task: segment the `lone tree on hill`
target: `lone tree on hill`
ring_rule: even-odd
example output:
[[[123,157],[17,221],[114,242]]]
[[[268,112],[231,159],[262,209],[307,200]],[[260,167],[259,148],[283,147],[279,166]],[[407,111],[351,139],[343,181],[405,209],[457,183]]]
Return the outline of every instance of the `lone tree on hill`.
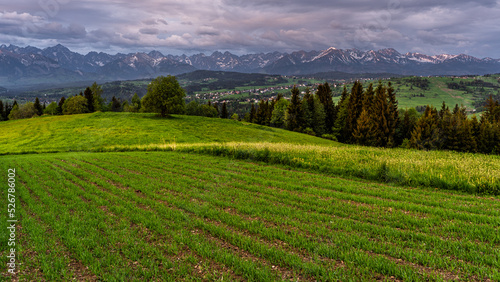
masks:
[[[142,104],[146,111],[158,113],[163,117],[169,116],[171,114],[176,114],[183,113],[185,108],[185,103],[184,99],[185,95],[185,91],[180,86],[175,77],[170,75],[166,77],[160,76],[155,79],[149,84],[147,93],[142,100]]]

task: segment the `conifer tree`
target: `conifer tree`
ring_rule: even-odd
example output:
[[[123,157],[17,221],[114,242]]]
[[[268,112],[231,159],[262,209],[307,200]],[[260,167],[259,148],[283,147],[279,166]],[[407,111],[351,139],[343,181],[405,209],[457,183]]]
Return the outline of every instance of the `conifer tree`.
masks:
[[[249,117],[249,122],[255,123],[256,121],[256,111],[255,106],[252,102],[251,109]]]
[[[309,88],[307,88],[304,96],[301,103],[302,107],[303,119],[303,127],[306,128],[313,128],[314,116],[314,99],[310,92]],[[325,121],[323,121],[324,125]]]
[[[13,105],[10,105],[7,101],[5,104],[5,108],[4,113],[3,120],[8,120],[8,117],[13,107]]]
[[[333,128],[336,116],[336,111],[335,106],[332,99],[332,91],[328,83],[326,82],[323,84],[319,85],[316,94],[323,105],[326,117],[325,122],[326,129],[329,133],[332,132],[332,128]]]
[[[256,114],[255,121],[256,124],[265,125],[265,121],[267,116],[267,106],[265,101],[263,100],[261,100],[258,107]]]
[[[498,132],[496,132],[495,127],[487,118],[481,122],[479,135],[477,139],[477,147],[478,151],[482,153],[489,154],[493,152],[495,148],[500,142],[500,137]]]
[[[268,102],[270,101],[266,101],[267,112],[266,115],[265,123],[268,127],[269,126],[271,125],[272,113],[274,109],[275,101],[276,100],[271,100],[271,103]]]
[[[90,88],[91,87],[87,87],[84,92],[84,96],[87,100],[88,112],[91,113],[95,112],[94,105],[94,99],[92,91]]]
[[[433,150],[439,148],[439,138],[440,134],[439,125],[439,120],[437,110],[431,106],[428,105],[423,116],[417,121],[415,128],[412,133],[410,143],[411,147],[416,149],[427,150]]]
[[[213,106],[217,113],[217,116],[220,116],[219,108],[217,103],[213,103]]]
[[[361,145],[374,146],[377,136],[375,135],[376,131],[375,125],[371,117],[372,115],[364,108],[361,114],[357,121],[357,126],[353,133],[353,137],[355,141],[355,143]]]
[[[33,107],[34,106],[35,111],[36,115],[41,116],[43,113],[43,108],[37,96],[35,100]]]
[[[473,116],[470,121],[471,127],[471,129],[473,137],[476,141],[477,143],[477,139],[480,133],[480,125],[479,121],[476,116],[477,115],[473,115]]]
[[[344,85],[342,95],[341,93],[341,97],[339,101],[338,105],[342,104],[349,96],[349,95],[346,85]]]
[[[484,113],[483,113],[481,121],[486,120],[487,120],[491,123],[500,122],[500,106],[499,102],[494,100],[491,94],[490,97],[487,99]]]
[[[347,118],[345,124],[344,134],[345,134],[344,138],[345,142],[353,142],[354,140],[352,135],[354,131],[357,127],[357,120],[361,114],[363,107],[364,96],[362,83],[356,80],[351,90],[351,93],[348,100],[347,111]]]
[[[222,107],[221,114],[221,118],[226,119],[229,117],[228,110],[227,111],[227,106],[226,102],[223,102]]]
[[[293,131],[299,131],[299,133],[302,129],[303,119],[302,113],[301,102],[299,96],[299,90],[295,85],[292,90],[292,97],[289,105],[285,114],[285,124],[287,129]]]
[[[0,100],[0,121],[3,121],[4,119],[5,114],[4,111],[4,106],[2,100]]]
[[[458,120],[454,116],[446,105],[444,101],[443,102],[440,110],[438,113],[438,118],[439,122],[438,123],[440,135],[439,138],[440,149],[448,149],[449,145],[455,142],[454,139],[458,138],[455,134],[456,129]]]
[[[322,136],[322,135],[327,133],[328,132],[326,128],[326,115],[323,104],[321,102],[317,96],[310,96],[312,97],[313,107],[313,114],[312,127],[311,127],[315,133],[316,136]]]
[[[368,113],[371,113],[375,102],[375,92],[373,88],[373,84],[371,82],[366,90],[365,89],[363,100],[363,109],[366,109]],[[381,82],[378,83],[381,84]]]
[[[90,88],[91,92],[92,90],[93,98],[93,103],[92,101],[94,111],[103,111],[104,109],[104,100],[102,97],[103,90],[102,90],[101,86],[94,82]],[[141,106],[140,99],[138,105],[139,105],[138,109],[142,108],[141,107]]]
[[[403,119],[399,127],[399,131],[401,135],[402,140],[406,140],[404,139],[410,140],[411,136],[411,134],[418,120],[418,113],[414,108],[410,108],[403,111]]]
[[[389,127],[390,114],[387,94],[386,87],[383,86],[380,80],[379,83],[375,91],[375,95],[372,102],[372,106],[366,110],[371,112],[370,118],[372,121],[374,127],[374,131],[372,135],[375,139],[371,142],[373,146],[386,147],[389,142],[389,135],[391,131]]]
[[[64,104],[66,99],[65,97],[61,97],[60,101],[58,103],[57,109],[57,113],[58,115],[62,115],[63,113],[63,108],[62,108]]]
[[[347,109],[349,102],[349,94],[345,85],[344,85],[342,94],[340,99],[337,105],[337,116],[332,130],[334,135],[338,141],[342,142],[346,142],[347,135],[345,131],[346,131],[346,122],[348,115],[348,109]]]
[[[110,110],[114,112],[120,112],[121,110],[121,104],[119,100],[114,96],[113,96],[111,101]]]
[[[389,109],[388,107],[389,114],[387,122],[389,130],[387,147],[393,147],[397,146],[402,143],[401,137],[398,133],[397,130],[399,126],[400,122],[398,104],[398,102],[396,98],[395,91],[393,87],[390,81],[386,89],[387,91],[388,103]]]

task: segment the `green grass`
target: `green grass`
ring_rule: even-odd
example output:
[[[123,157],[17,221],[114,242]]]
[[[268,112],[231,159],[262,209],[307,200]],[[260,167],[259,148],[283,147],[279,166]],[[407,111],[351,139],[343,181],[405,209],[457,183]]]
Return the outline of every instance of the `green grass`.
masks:
[[[346,145],[298,133],[228,120],[181,116],[163,119],[150,114],[96,113],[85,115],[46,117],[0,123],[0,183],[7,183],[7,168],[16,168],[16,215],[19,220],[16,232],[16,250],[20,271],[15,278],[21,281],[216,281],[266,281],[287,280],[332,281],[403,280],[407,281],[500,280],[500,197],[493,195],[500,191],[500,157],[488,155],[373,148]],[[9,278],[6,273],[8,229],[0,227],[0,280]],[[7,188],[0,190],[0,206],[7,207]],[[6,222],[7,214],[2,212],[0,222]]]
[[[279,129],[230,120],[212,119],[190,116],[175,116],[167,119],[157,117],[153,114],[119,113],[99,113],[64,116],[52,116],[22,120],[0,122],[0,154],[53,152],[98,150],[109,145],[145,145],[153,143],[173,144],[220,142],[280,142],[284,141],[295,144],[340,145],[334,142],[323,139]]]
[[[75,153],[3,156],[0,166],[1,172],[14,165],[17,171],[18,211],[21,218],[18,243],[19,261],[23,263],[18,279],[28,281],[38,280],[65,281],[78,277],[82,280],[251,280],[256,281],[291,280],[385,280],[398,279],[408,281],[437,280],[500,280],[499,230],[500,204],[497,198],[478,197],[465,194],[392,186],[327,176],[302,170],[202,155],[173,152],[128,152],[124,153]],[[2,228],[1,265],[6,263],[6,231]],[[6,192],[2,190],[2,204],[5,204]],[[5,183],[7,178],[1,173],[0,182]],[[0,220],[5,223],[5,212]]]
[[[408,108],[413,108],[420,106],[432,105],[435,107],[440,108],[443,101],[452,109],[456,104],[465,106],[469,109],[475,109],[474,102],[483,100],[490,94],[496,94],[498,90],[486,87],[484,93],[480,93],[476,87],[468,86],[468,93],[461,90],[455,90],[447,88],[447,83],[471,82],[475,78],[430,77],[425,77],[429,82],[429,89],[424,89],[414,86],[404,78],[396,78],[390,79],[396,92],[397,100],[398,98],[399,108],[403,109]],[[496,76],[490,77],[480,76],[476,78],[496,85],[500,85]],[[334,100],[336,102],[340,99],[340,95],[342,91],[342,87],[338,88],[334,88],[335,95]],[[375,88],[378,83],[377,80],[372,81],[368,80],[363,82],[365,90],[371,82]],[[351,90],[352,84],[349,84],[347,89]],[[387,84],[385,80],[382,83]]]

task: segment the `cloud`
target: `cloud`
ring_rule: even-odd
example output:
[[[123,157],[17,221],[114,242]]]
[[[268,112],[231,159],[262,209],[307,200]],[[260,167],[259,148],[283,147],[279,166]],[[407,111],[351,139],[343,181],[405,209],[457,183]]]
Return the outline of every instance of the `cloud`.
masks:
[[[142,34],[152,35],[156,35],[160,33],[160,30],[156,28],[143,28],[138,31]]]
[[[188,0],[155,0],[131,1],[117,0],[47,1],[17,0],[4,2],[0,14],[0,40],[4,42],[25,42],[30,45],[61,43],[73,44],[73,49],[110,48],[102,51],[118,50],[134,52],[140,47],[166,48],[161,52],[196,52],[209,51],[259,52],[307,50],[317,50],[327,47],[369,49],[392,47],[402,52],[418,49],[422,53],[440,51],[451,53],[471,52],[475,54],[500,58],[500,40],[495,35],[500,33],[500,1],[490,0],[386,0],[382,1],[360,0],[341,1],[323,0],[277,0],[273,1],[259,0],[216,0],[210,1]],[[44,3],[57,3],[50,11]]]
[[[196,30],[196,34],[201,35],[206,35],[213,36],[220,35],[220,32],[213,27],[211,26],[201,26]]]

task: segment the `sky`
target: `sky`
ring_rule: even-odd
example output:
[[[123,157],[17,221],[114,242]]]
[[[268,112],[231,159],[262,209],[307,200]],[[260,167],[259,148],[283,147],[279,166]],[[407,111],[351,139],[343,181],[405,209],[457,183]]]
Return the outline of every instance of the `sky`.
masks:
[[[8,0],[0,5],[0,44],[23,46],[29,45],[41,48],[62,44],[74,51],[85,54],[91,51],[100,51],[112,54],[158,50],[165,54],[190,55],[202,52],[208,54],[214,51],[227,51],[237,54],[321,50],[331,47],[342,49],[377,50],[385,48],[393,48],[402,53],[417,52],[430,55],[463,53],[481,58],[488,57],[500,59],[500,0],[471,1],[465,0],[338,0],[218,0],[208,1],[184,0],[180,1],[164,0],[147,0],[135,1],[113,0]]]

